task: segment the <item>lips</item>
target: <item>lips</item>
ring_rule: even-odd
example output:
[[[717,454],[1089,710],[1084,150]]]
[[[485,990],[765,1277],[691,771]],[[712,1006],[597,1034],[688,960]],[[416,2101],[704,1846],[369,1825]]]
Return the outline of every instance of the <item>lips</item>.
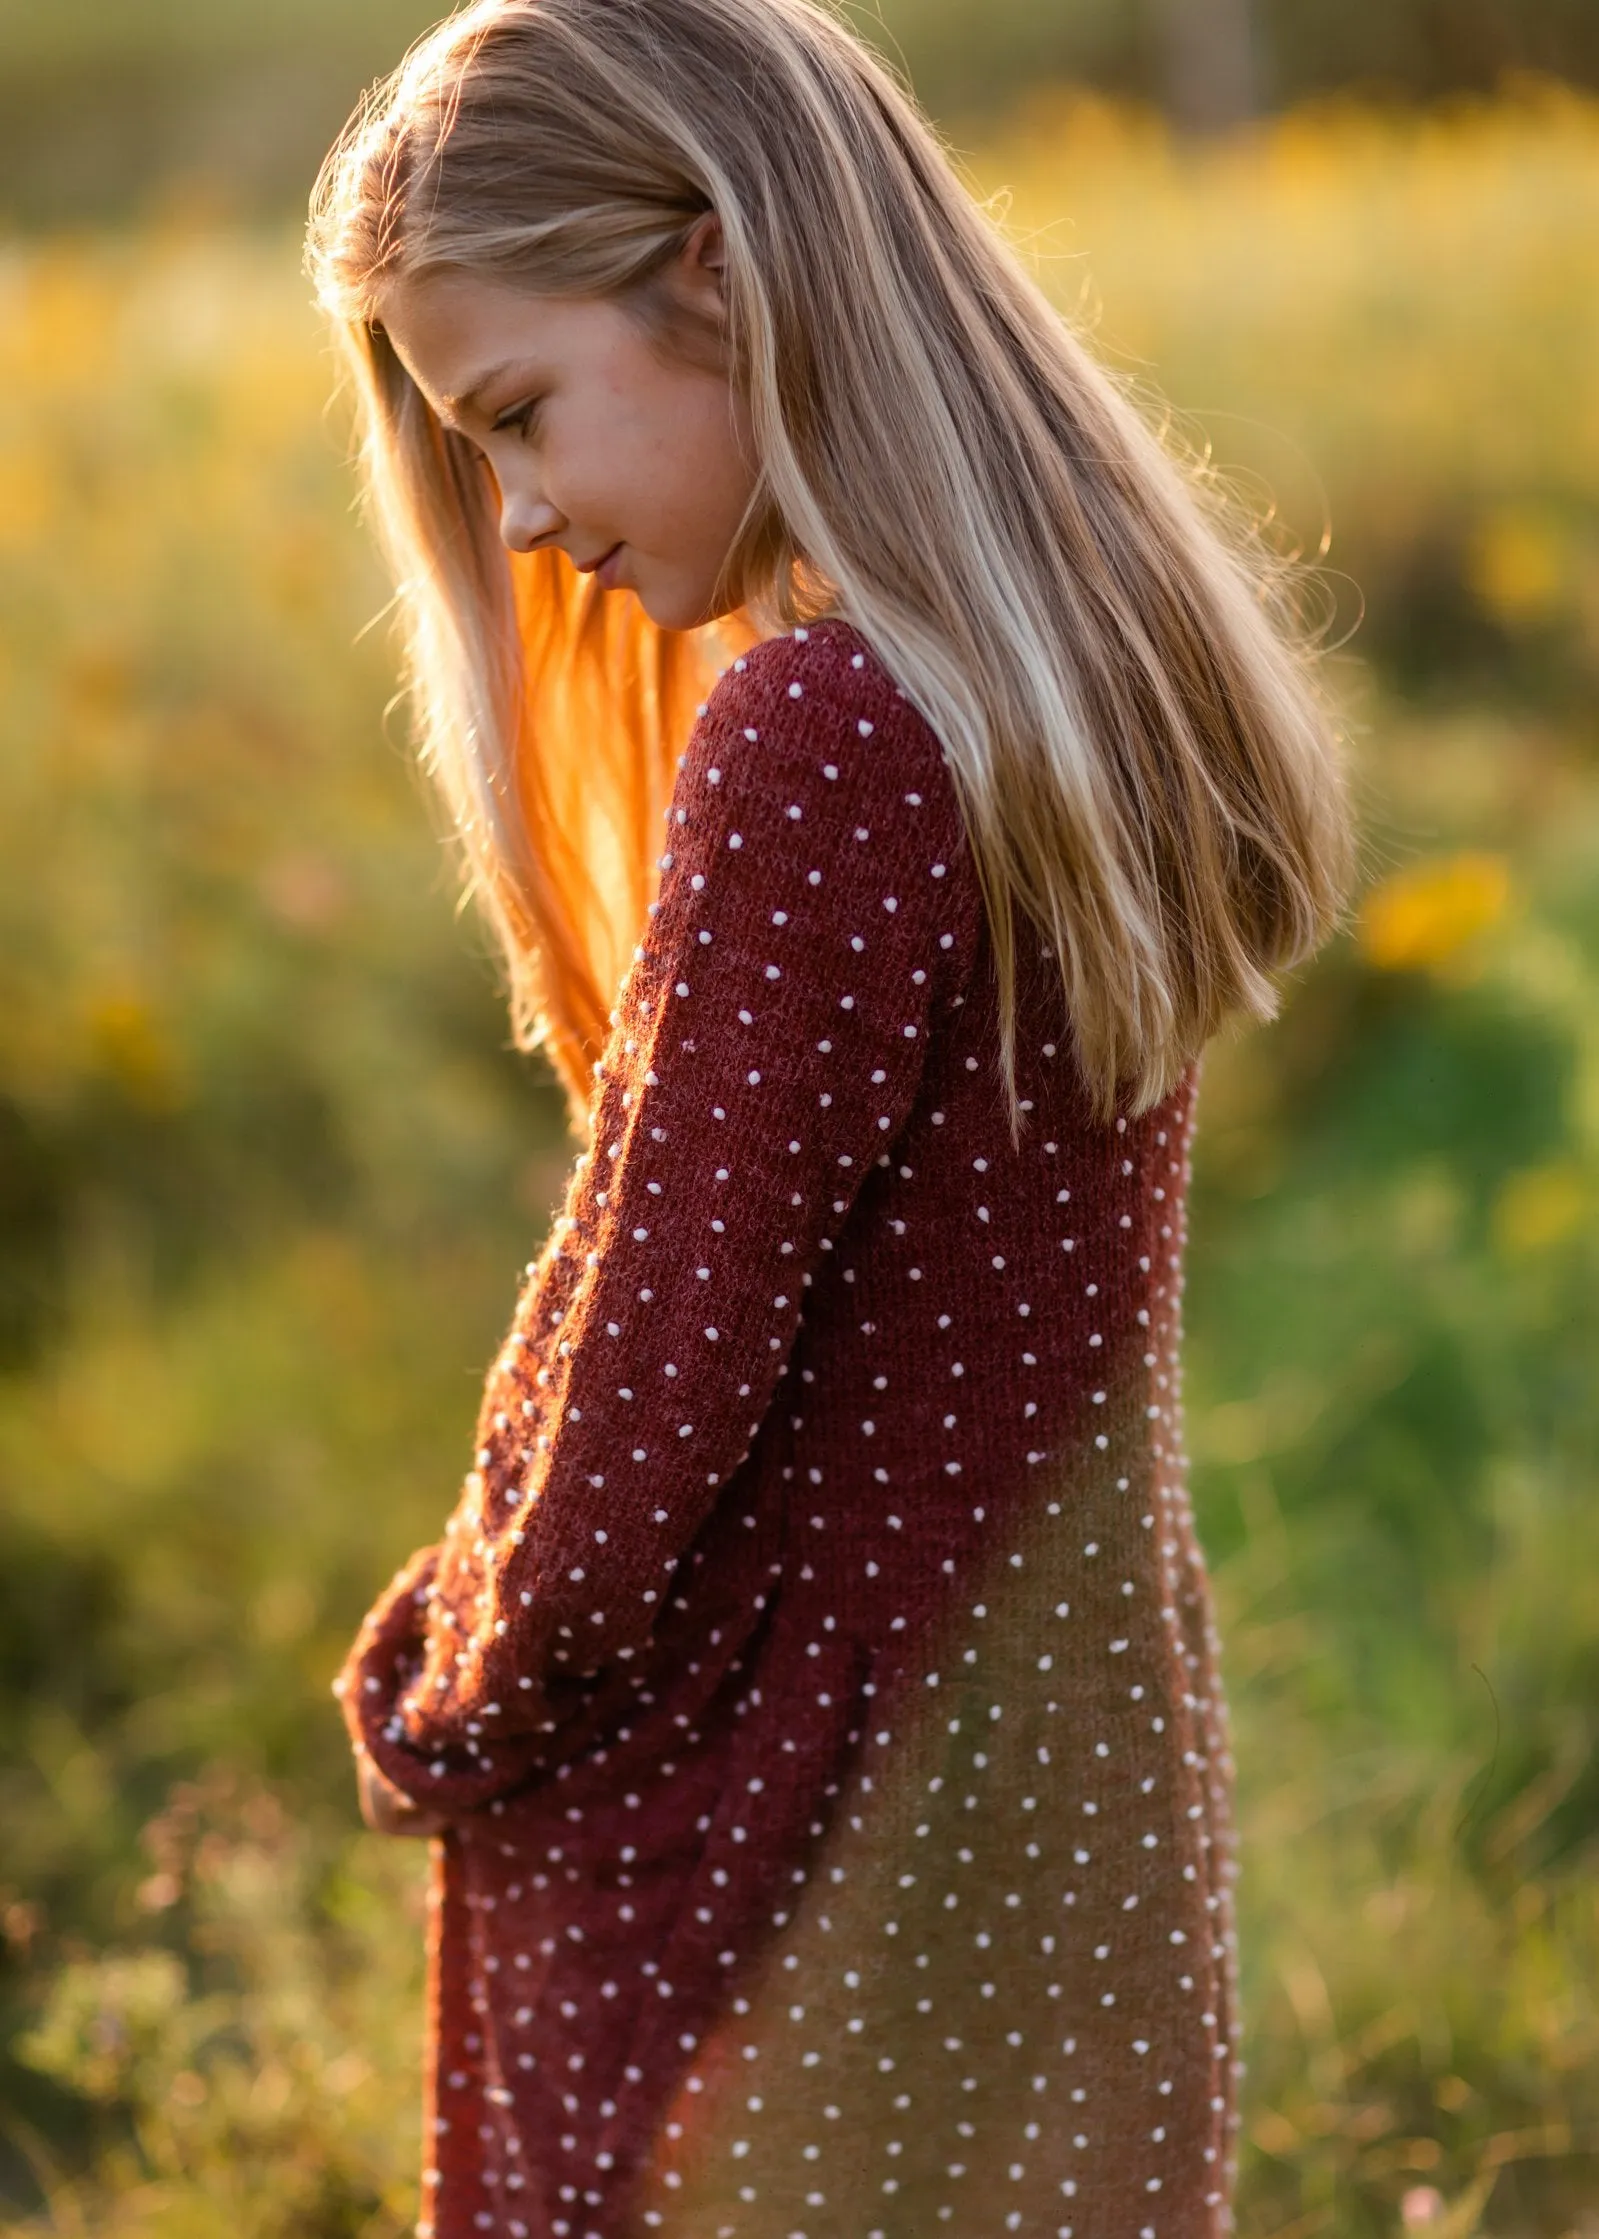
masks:
[[[580,572],[589,573],[597,573],[620,549],[620,541],[590,561],[574,563]]]

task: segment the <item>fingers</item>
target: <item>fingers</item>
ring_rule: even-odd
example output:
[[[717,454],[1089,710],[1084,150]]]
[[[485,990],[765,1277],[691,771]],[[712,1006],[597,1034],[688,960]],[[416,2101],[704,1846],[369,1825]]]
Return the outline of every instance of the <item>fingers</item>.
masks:
[[[384,1776],[368,1756],[357,1762],[357,1785],[361,1813],[365,1824],[375,1832],[398,1837],[426,1838],[443,1832],[447,1823],[442,1817],[417,1805]]]

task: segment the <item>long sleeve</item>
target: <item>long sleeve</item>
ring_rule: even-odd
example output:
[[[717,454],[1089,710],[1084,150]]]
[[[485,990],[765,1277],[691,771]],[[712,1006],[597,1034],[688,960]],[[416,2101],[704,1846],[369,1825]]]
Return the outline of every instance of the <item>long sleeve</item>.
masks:
[[[596,1081],[592,1136],[486,1383],[475,1462],[440,1544],[415,1556],[371,1612],[338,1684],[353,1739],[403,1791],[438,1809],[469,1811],[508,1793],[554,1763],[560,1728],[650,1642],[679,1566],[755,1440],[800,1326],[807,1293],[874,1164],[885,1163],[915,1096],[934,1019],[961,998],[977,943],[975,890],[953,784],[936,737],[849,627],[831,622],[758,646],[718,681],[682,758],[669,810],[658,900],[624,981]]]

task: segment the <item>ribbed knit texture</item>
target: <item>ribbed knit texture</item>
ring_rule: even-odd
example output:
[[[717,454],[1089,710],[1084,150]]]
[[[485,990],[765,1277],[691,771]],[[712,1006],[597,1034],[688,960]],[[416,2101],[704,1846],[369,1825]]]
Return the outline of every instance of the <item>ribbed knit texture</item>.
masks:
[[[452,1820],[434,1855],[423,2221],[433,2239],[929,2239],[1210,2239],[1229,2228],[1235,2098],[1231,1771],[1205,1576],[1186,1497],[1178,1355],[1194,1076],[1141,1118],[1095,1122],[1063,1036],[1058,968],[1023,930],[1017,1076],[1028,1128],[1012,1151],[998,1069],[998,990],[977,878],[941,745],[851,626],[832,620],[759,646],[721,676],[679,764],[656,905],[623,984],[594,1091],[593,1132],[486,1383],[475,1463],[440,1544],[417,1555],[373,1610],[338,1684],[353,1736],[399,1787]]]

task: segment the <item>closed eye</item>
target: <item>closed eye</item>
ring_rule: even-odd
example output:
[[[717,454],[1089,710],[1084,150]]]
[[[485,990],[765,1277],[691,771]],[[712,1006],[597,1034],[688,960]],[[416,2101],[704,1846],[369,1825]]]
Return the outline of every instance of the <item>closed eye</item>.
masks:
[[[534,422],[543,399],[534,398],[502,416],[493,423],[492,432],[497,433],[514,430],[525,439],[530,436]]]

